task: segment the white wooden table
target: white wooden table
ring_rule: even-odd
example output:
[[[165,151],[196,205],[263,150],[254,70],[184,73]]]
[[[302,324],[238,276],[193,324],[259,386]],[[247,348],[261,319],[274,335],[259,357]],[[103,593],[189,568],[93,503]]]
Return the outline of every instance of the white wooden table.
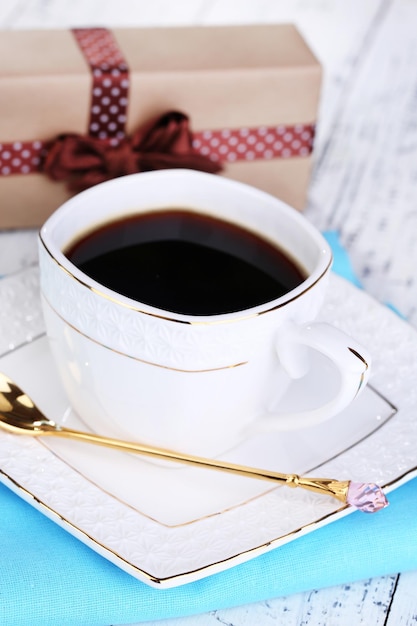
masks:
[[[337,229],[350,255],[355,269],[366,289],[380,301],[392,304],[413,325],[417,326],[417,247],[414,243],[417,233],[417,0],[216,0],[182,0],[174,3],[167,0],[90,0],[86,2],[67,0],[9,0],[0,4],[0,28],[44,28],[86,26],[130,26],[278,22],[295,22],[324,66],[325,74],[316,143],[315,162],[306,216],[321,229]],[[239,626],[283,624],[287,626],[350,626],[354,624],[404,626],[417,623],[417,576],[416,572],[393,575],[236,608],[188,618],[164,621],[165,626],[213,626],[218,623]],[[36,232],[0,232],[0,276],[37,262]]]

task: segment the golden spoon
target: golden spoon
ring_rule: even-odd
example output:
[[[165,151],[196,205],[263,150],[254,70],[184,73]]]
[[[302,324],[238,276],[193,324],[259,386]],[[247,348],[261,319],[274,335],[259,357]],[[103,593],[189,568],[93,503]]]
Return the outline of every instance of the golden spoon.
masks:
[[[298,487],[315,492],[332,496],[345,504],[351,505],[365,512],[373,513],[387,506],[388,502],[381,488],[373,483],[357,483],[347,480],[343,481],[327,478],[300,477],[296,474],[287,474],[230,463],[226,461],[205,458],[140,443],[133,443],[63,427],[49,419],[41,412],[28,395],[23,392],[10,378],[0,372],[0,428],[15,434],[23,434],[35,436],[55,436],[68,438],[152,457],[236,474],[271,481],[291,487]]]

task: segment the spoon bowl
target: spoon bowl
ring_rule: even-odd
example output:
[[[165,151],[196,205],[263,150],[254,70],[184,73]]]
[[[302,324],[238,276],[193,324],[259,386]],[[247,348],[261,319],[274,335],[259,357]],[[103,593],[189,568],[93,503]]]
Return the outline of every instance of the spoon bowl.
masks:
[[[15,434],[44,434],[48,430],[54,431],[59,428],[57,424],[45,416],[34,403],[29,396],[20,389],[11,379],[0,373],[0,427],[3,429]]]

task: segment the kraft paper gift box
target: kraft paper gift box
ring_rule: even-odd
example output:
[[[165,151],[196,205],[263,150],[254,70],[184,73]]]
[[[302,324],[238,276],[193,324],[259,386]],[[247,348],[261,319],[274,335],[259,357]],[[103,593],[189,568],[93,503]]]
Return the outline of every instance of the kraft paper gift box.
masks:
[[[240,26],[57,30],[31,31],[2,31],[0,38],[0,228],[37,227],[65,200],[85,186],[116,175],[160,167],[206,166],[222,167],[220,174],[262,188],[301,210],[305,205],[312,160],[313,138],[321,84],[320,65],[295,27],[281,24]],[[77,186],[77,164],[69,174],[61,166],[68,154],[57,164],[51,156],[64,137],[74,142],[68,148],[72,156],[78,156],[80,146],[87,149],[86,159],[94,162],[93,173],[88,172],[84,182]],[[162,140],[163,151],[169,152],[173,142],[181,155],[158,155],[162,145],[157,136],[162,122],[164,130],[176,123],[185,126],[185,135]],[[110,174],[106,169],[109,157],[113,162]],[[120,165],[121,153],[129,166]],[[53,172],[45,165],[53,159]],[[139,164],[131,164],[140,152]],[[96,160],[104,158],[103,168]]]

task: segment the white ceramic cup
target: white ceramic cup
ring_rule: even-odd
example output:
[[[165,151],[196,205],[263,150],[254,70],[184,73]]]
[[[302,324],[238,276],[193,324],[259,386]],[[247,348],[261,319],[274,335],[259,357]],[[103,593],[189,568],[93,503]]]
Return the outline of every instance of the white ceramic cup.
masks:
[[[71,405],[91,429],[102,434],[127,438],[199,455],[212,456],[227,450],[259,432],[273,430],[304,429],[335,416],[351,402],[366,382],[369,373],[370,355],[351,337],[329,325],[314,322],[323,302],[332,260],[331,250],[323,237],[302,215],[277,199],[255,188],[214,175],[178,169],[136,174],[100,184],[72,198],[54,212],[41,229],[39,240],[41,287],[44,316],[53,356]],[[219,217],[256,232],[279,246],[305,268],[307,277],[300,285],[285,295],[266,304],[235,313],[197,317],[164,311],[123,296],[95,282],[70,262],[63,253],[67,245],[81,234],[113,219],[134,213],[179,207]],[[311,349],[325,356],[340,381],[333,397],[307,410],[281,411],[280,402],[293,380],[308,375]],[[319,384],[326,388],[327,382],[324,372]]]

